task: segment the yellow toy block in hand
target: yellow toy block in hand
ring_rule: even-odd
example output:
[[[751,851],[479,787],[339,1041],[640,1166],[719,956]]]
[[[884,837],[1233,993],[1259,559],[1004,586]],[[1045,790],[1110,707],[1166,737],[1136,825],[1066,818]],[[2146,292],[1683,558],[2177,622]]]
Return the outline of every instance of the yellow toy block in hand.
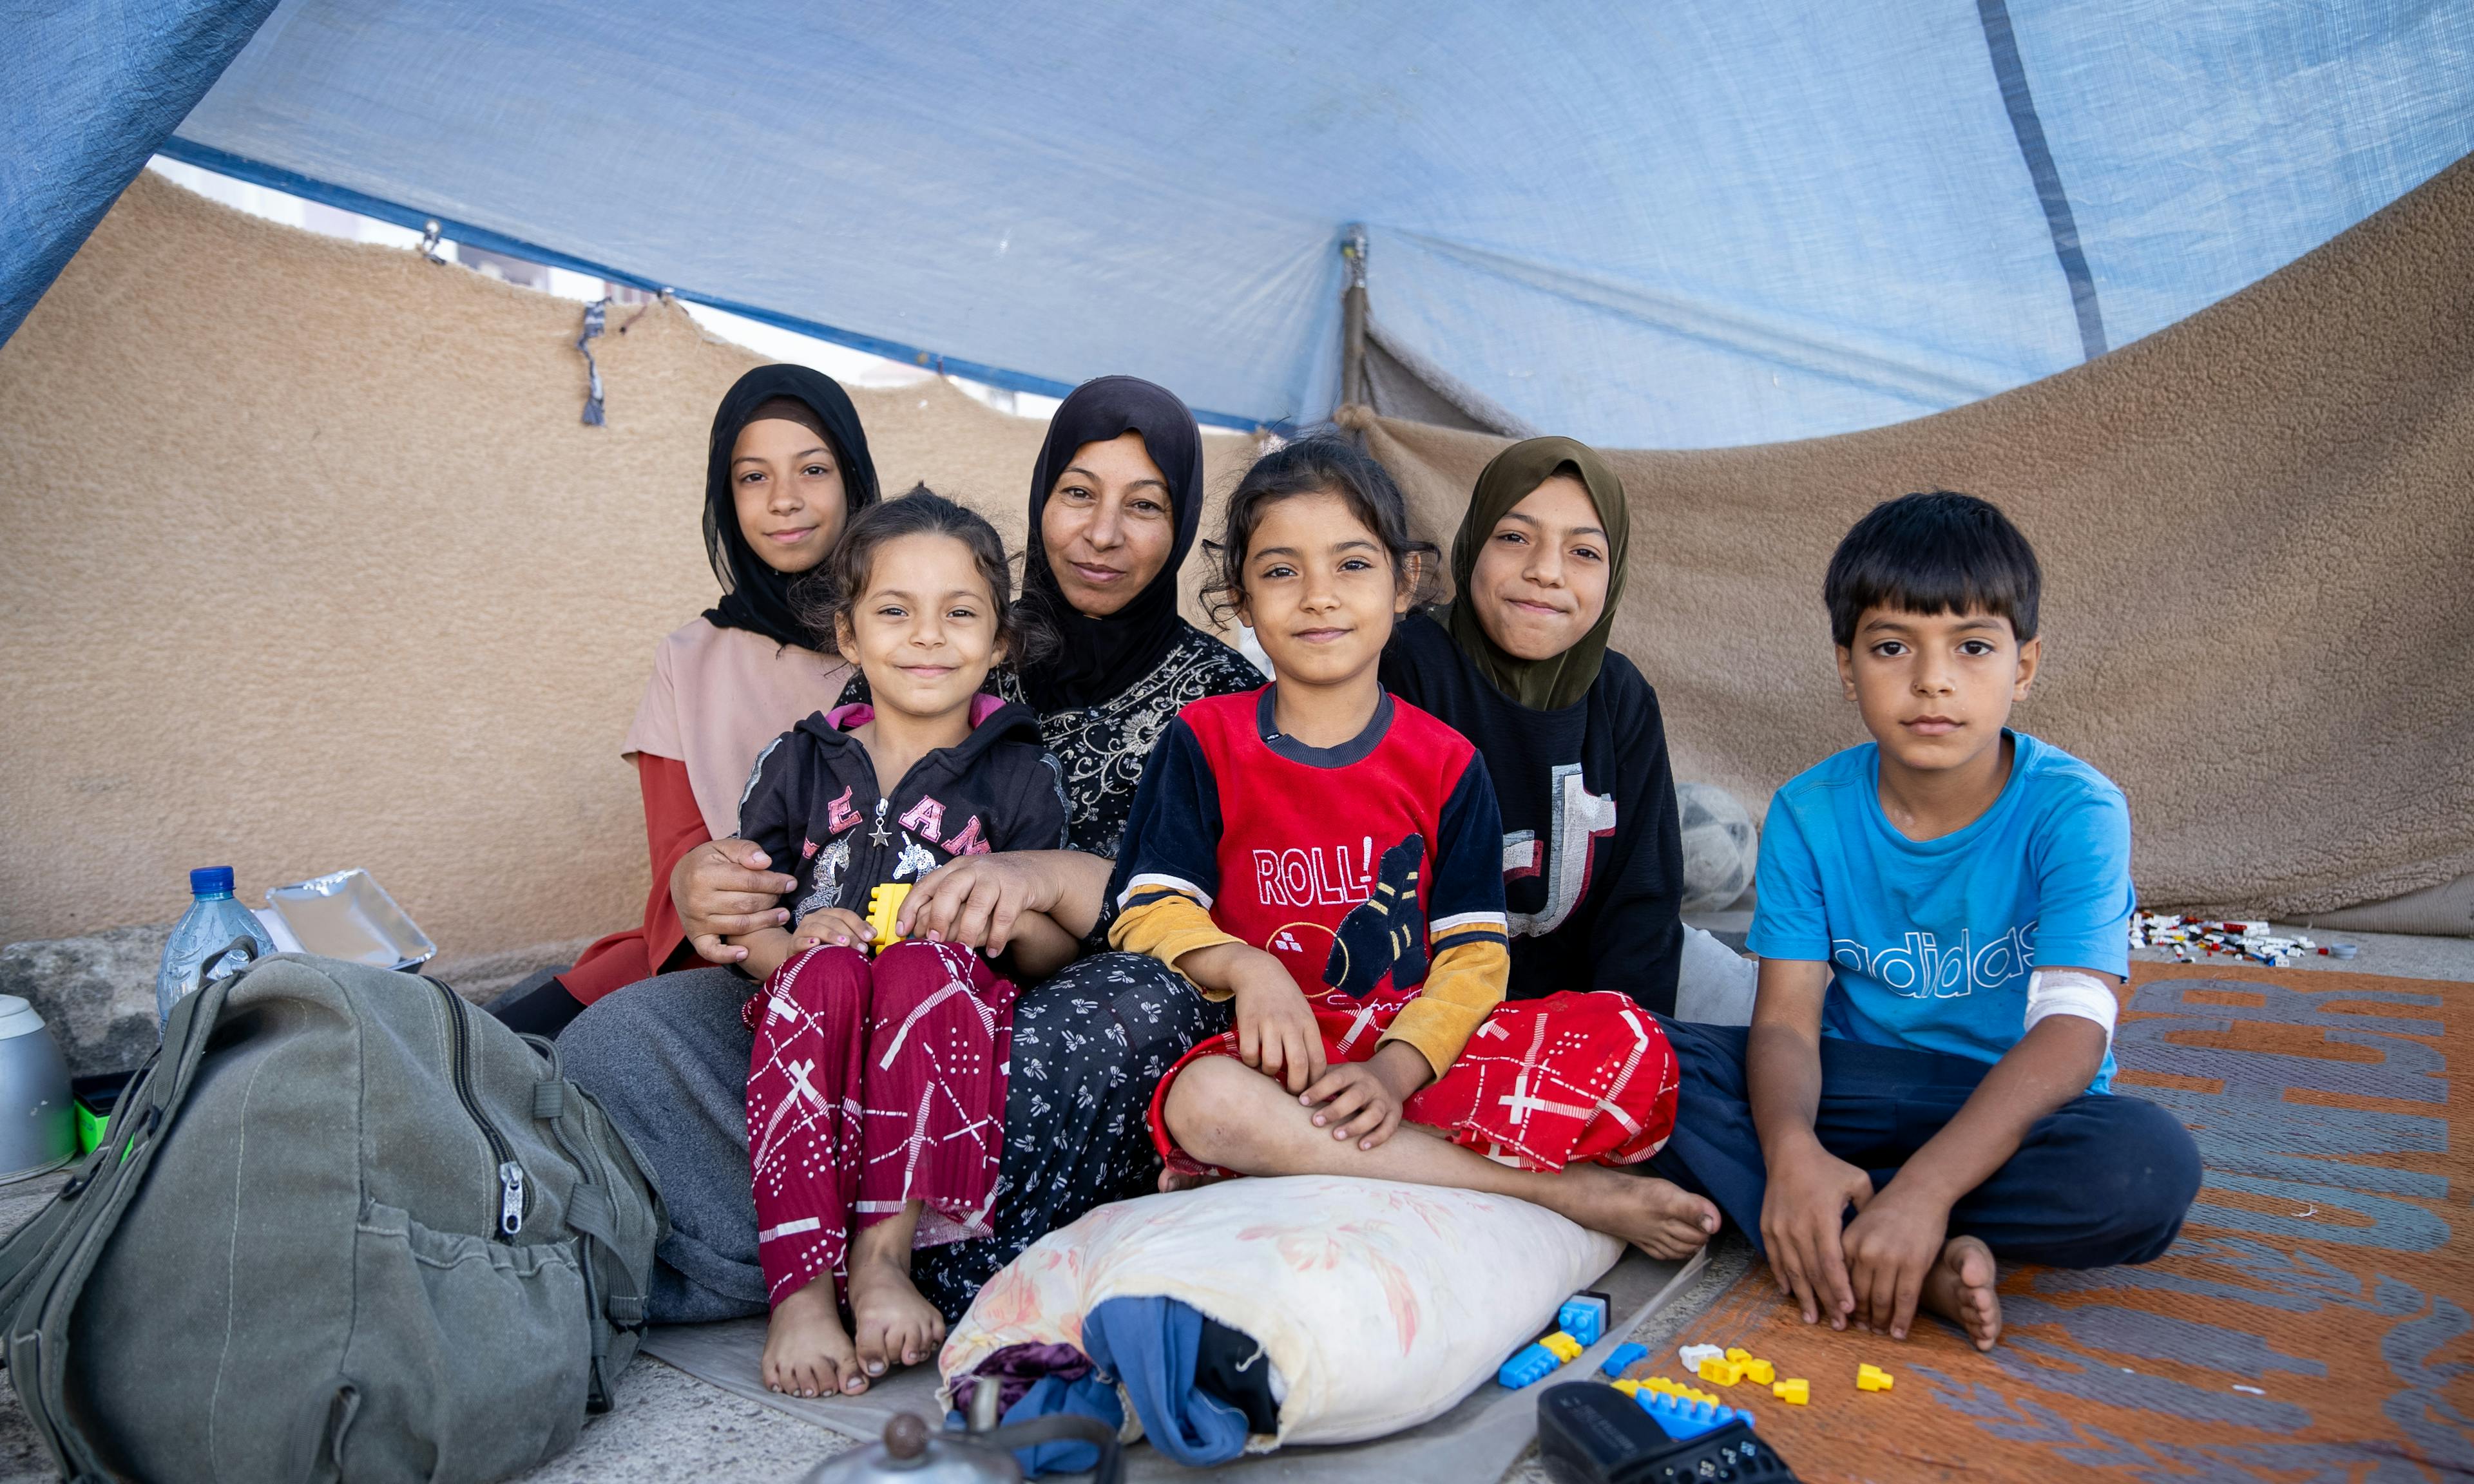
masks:
[[[1774,1381],[1771,1388],[1774,1397],[1794,1405],[1807,1405],[1809,1401],[1809,1382],[1803,1378],[1791,1378]]]
[[[1894,1387],[1894,1376],[1889,1373],[1869,1363],[1859,1363],[1856,1384],[1859,1390],[1870,1392],[1889,1391]]]
[[[1722,1386],[1733,1386],[1743,1378],[1744,1368],[1741,1362],[1722,1357],[1708,1357],[1701,1361],[1697,1372],[1701,1378]]]
[[[1561,1329],[1545,1335],[1538,1343],[1556,1356],[1559,1362],[1568,1364],[1580,1354],[1585,1348],[1576,1338]]]
[[[912,883],[887,883],[875,886],[870,890],[866,920],[872,933],[871,946],[880,951],[901,939],[895,925],[902,907],[912,889]]]
[[[1746,1362],[1745,1375],[1749,1380],[1761,1385],[1772,1385],[1776,1378],[1774,1363],[1766,1359],[1755,1358]]]

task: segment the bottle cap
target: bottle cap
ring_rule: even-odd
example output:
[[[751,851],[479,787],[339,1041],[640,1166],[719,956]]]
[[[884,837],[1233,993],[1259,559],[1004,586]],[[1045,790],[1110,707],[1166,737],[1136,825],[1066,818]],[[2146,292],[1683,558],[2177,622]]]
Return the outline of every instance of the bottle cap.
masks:
[[[194,869],[188,874],[192,895],[231,894],[234,888],[234,869],[227,865],[217,867]]]

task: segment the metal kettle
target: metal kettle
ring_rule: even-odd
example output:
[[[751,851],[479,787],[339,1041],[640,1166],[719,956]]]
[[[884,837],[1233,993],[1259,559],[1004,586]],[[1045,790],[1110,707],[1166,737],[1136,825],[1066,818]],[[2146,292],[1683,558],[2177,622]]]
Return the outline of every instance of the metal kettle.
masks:
[[[806,1474],[801,1484],[1021,1484],[1024,1474],[1011,1449],[1050,1442],[1081,1442],[1093,1445],[1100,1452],[1093,1484],[1121,1484],[1123,1470],[1122,1444],[1113,1428],[1091,1417],[1060,1414],[974,1432],[935,1431],[917,1414],[900,1413],[887,1422],[881,1441],[827,1460]]]

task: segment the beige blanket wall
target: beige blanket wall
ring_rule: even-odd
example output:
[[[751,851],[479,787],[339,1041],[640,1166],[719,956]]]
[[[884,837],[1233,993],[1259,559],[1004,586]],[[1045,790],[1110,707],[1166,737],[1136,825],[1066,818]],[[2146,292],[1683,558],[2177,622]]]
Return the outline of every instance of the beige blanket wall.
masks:
[[[2133,811],[2135,880],[2147,903],[2299,916],[2412,892],[2474,873],[2474,161],[2465,162],[2287,269],[2172,327],[2070,371],[1954,411],[1853,436],[1723,450],[1613,453],[1634,511],[1629,588],[1614,637],[1659,689],[1680,777],[1727,783],[1754,803],[1823,755],[1864,737],[1836,679],[1820,584],[1834,542],[1872,503],[1910,491],[1955,488],[2001,503],[2035,542],[2046,570],[2043,678],[2015,723],[2089,759],[2124,786]],[[1412,494],[1425,536],[1447,541],[1476,473],[1504,439],[1354,417]]]
[[[581,307],[398,251],[328,240],[242,215],[141,175],[0,355],[0,944],[171,918],[183,908],[187,867],[232,863],[253,904],[269,886],[344,866],[367,866],[454,960],[569,943],[631,923],[641,912],[648,869],[634,775],[618,755],[657,640],[715,599],[699,531],[706,436],[719,394],[759,356],[705,336],[682,311],[615,309],[597,349],[607,386],[608,426],[582,426]],[[853,390],[888,493],[921,479],[990,515],[1018,549],[1029,473],[1044,429],[934,381],[900,391]],[[1232,482],[1253,443],[1234,435],[1205,441],[1216,490]]]

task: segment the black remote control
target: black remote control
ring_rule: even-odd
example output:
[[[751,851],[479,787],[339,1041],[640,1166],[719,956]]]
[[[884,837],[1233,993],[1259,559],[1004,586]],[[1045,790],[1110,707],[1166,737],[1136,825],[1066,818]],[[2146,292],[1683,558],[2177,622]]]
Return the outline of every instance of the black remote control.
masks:
[[[1653,1418],[1625,1394],[1610,1386],[1591,1382],[1573,1382],[1548,1387],[1539,1398],[1539,1439],[1543,1469],[1560,1484],[1796,1484],[1790,1467],[1744,1424],[1737,1421],[1687,1439],[1671,1439]]]

